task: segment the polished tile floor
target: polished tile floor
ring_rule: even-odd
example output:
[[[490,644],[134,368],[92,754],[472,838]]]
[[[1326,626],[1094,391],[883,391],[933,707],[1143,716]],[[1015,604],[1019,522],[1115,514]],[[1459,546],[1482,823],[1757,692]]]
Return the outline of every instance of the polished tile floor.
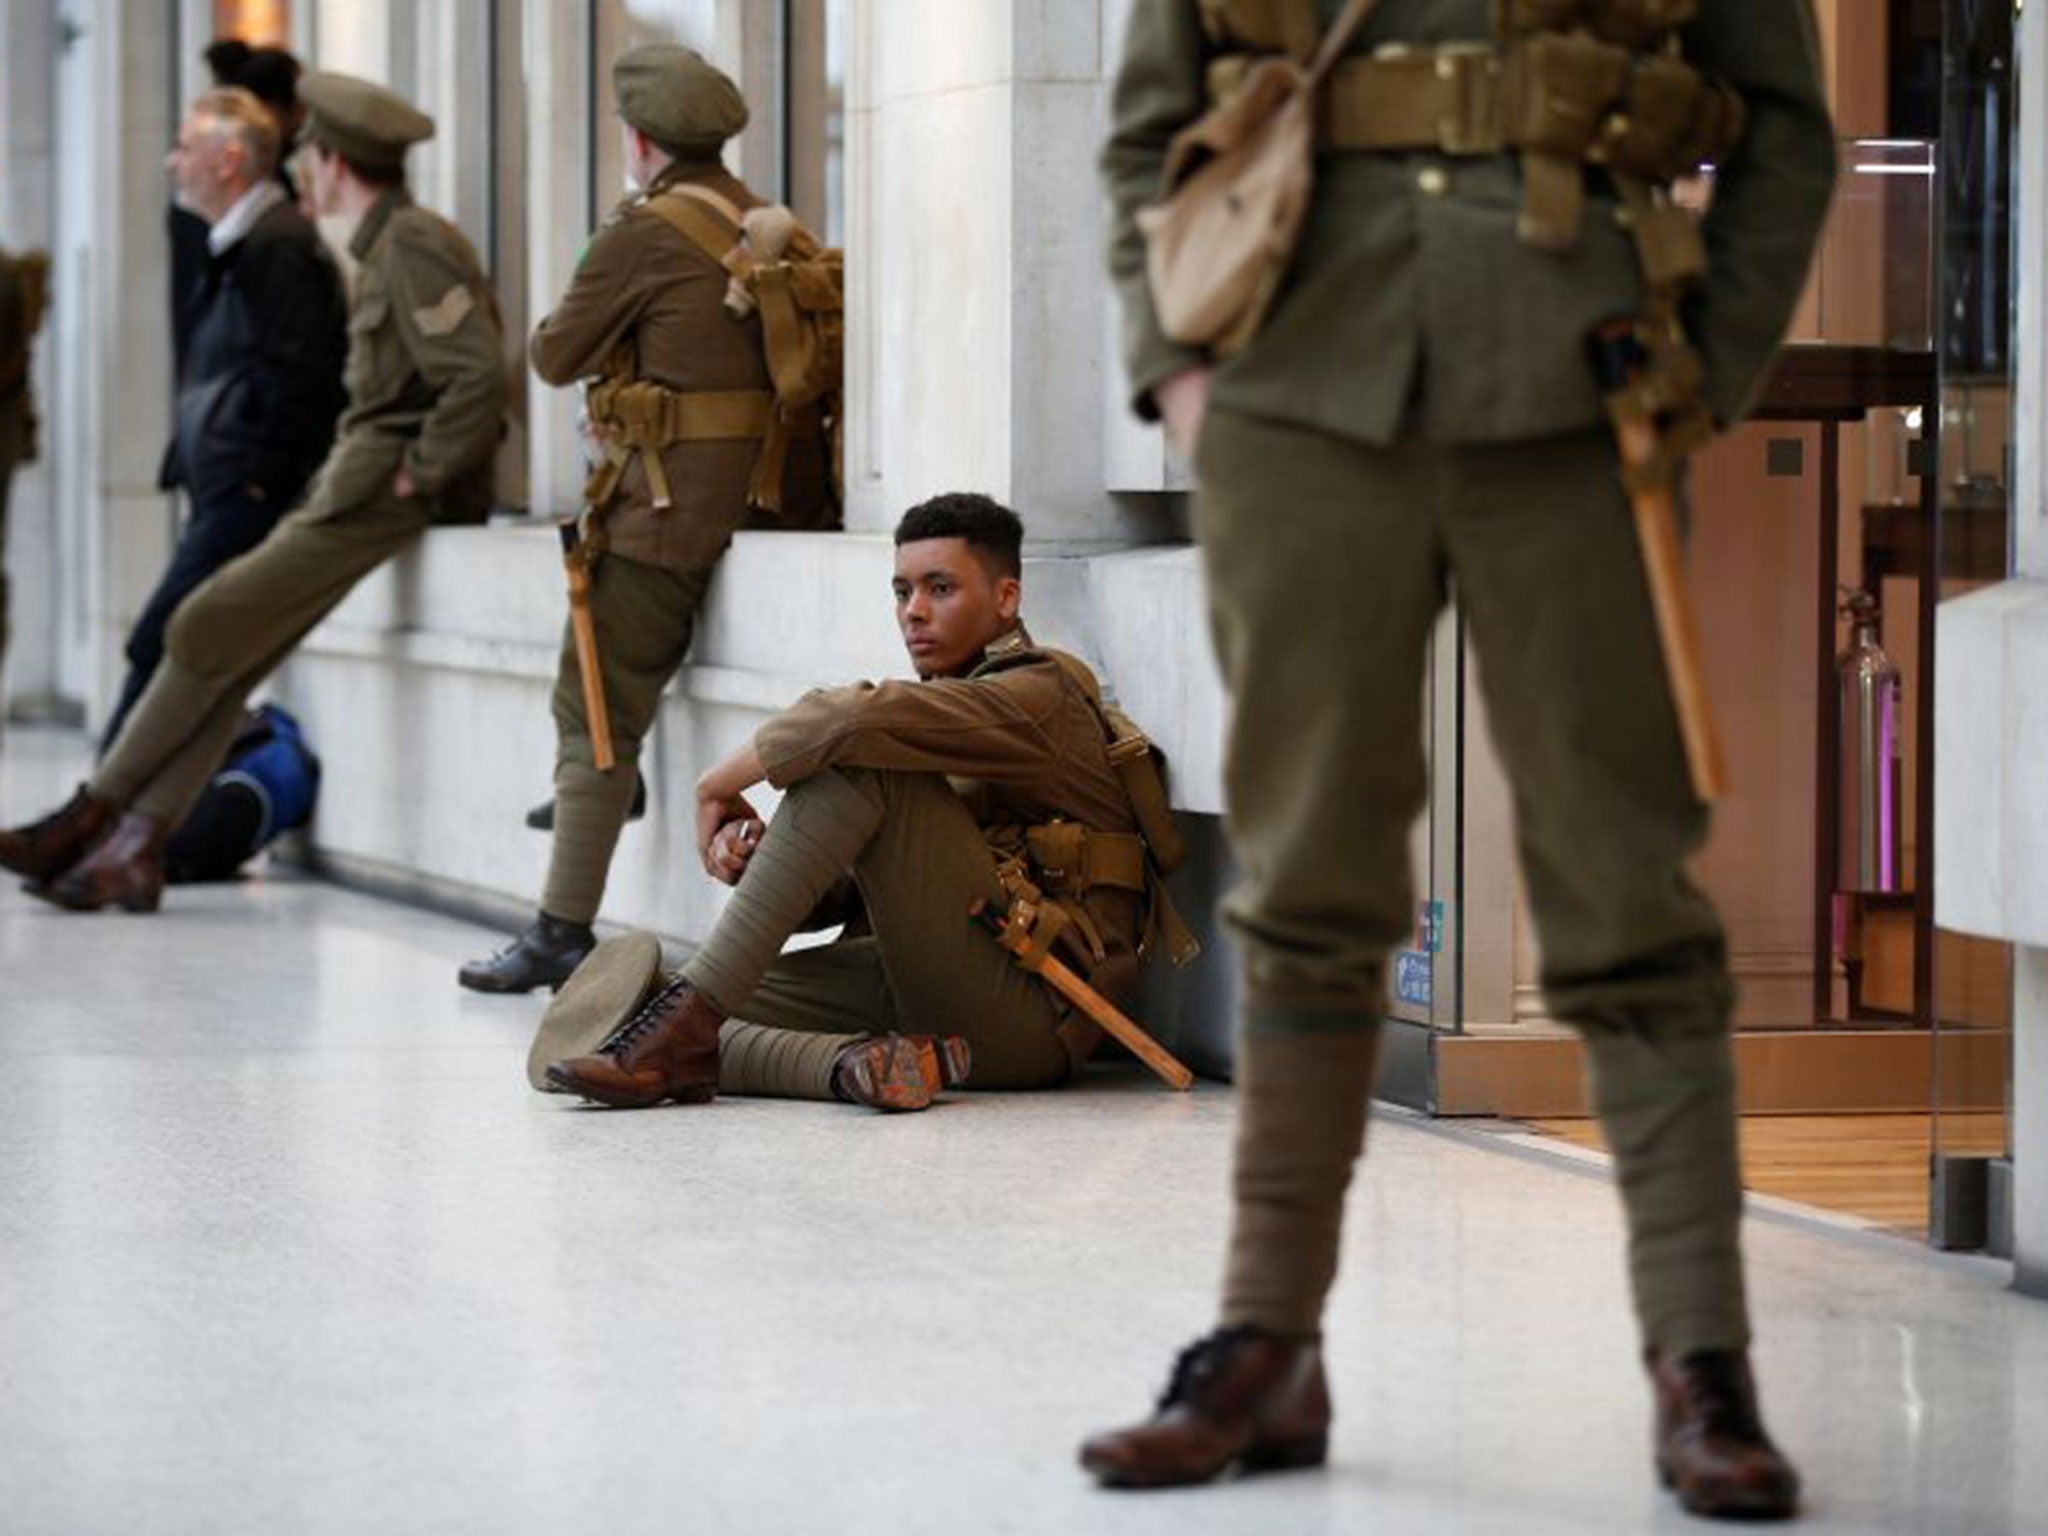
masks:
[[[1060,1096],[969,1098],[900,1120],[814,1105],[727,1101],[705,1109],[610,1115],[527,1092],[520,1068],[538,1003],[462,995],[452,973],[490,934],[289,876],[171,895],[155,918],[64,916],[0,887],[0,1497],[7,1536],[130,1533],[1130,1533],[1506,1533],[1551,1536],[1694,1529],[1653,1486],[1621,1277],[1615,1207],[1593,1161],[1386,1114],[1356,1197],[1330,1344],[1340,1418],[1331,1469],[1164,1496],[1096,1493],[1071,1465],[1079,1434],[1144,1408],[1178,1344],[1206,1321],[1219,1254],[1231,1100],[1213,1087],[1180,1098],[1114,1073]],[[1776,1430],[1806,1467],[1813,1532],[1994,1533],[2048,1530],[2048,1306],[2006,1292],[2004,1269],[1770,1210],[1749,1231],[1763,1377]],[[73,738],[17,731],[0,748],[0,818],[19,820],[66,789],[80,752]]]

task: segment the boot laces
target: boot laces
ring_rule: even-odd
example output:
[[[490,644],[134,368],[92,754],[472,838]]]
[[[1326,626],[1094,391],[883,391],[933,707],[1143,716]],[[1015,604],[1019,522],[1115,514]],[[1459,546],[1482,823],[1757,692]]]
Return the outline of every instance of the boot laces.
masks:
[[[1688,1396],[1708,1435],[1740,1441],[1762,1440],[1764,1433],[1737,1354],[1709,1350],[1689,1356],[1684,1362]]]
[[[1218,1330],[1197,1340],[1182,1350],[1176,1360],[1170,1379],[1157,1404],[1158,1411],[1163,1412],[1176,1405],[1192,1401],[1194,1395],[1226,1366],[1241,1344],[1253,1336],[1254,1330],[1240,1326]]]
[[[668,1005],[680,994],[689,989],[689,984],[679,976],[661,988],[601,1044],[596,1055],[613,1055],[623,1052],[636,1040],[653,1028],[662,1018]]]

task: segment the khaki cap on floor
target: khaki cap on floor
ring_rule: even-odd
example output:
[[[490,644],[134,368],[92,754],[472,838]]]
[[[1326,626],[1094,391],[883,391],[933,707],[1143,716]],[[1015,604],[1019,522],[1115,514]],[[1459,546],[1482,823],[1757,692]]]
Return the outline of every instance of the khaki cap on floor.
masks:
[[[724,142],[744,129],[750,119],[747,106],[735,82],[694,50],[672,44],[649,44],[627,51],[612,66],[617,115],[661,146],[674,152],[715,153]]]
[[[636,932],[609,938],[598,944],[567,980],[545,1011],[529,1051],[527,1073],[530,1085],[540,1092],[560,1092],[545,1077],[548,1063],[590,1054],[620,1025],[630,1018],[659,984],[663,954],[658,940],[648,933]]]
[[[400,169],[404,164],[406,151],[412,144],[431,138],[436,130],[433,119],[387,88],[353,76],[315,70],[300,77],[299,95],[307,110],[306,136],[356,163],[375,169]]]

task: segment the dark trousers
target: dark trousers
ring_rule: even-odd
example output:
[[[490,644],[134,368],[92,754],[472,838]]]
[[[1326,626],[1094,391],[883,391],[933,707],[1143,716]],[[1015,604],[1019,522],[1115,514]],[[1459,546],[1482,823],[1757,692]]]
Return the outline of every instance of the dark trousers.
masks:
[[[106,725],[100,750],[103,756],[111,747],[127,717],[163,658],[165,630],[182,600],[228,562],[261,543],[292,504],[294,497],[254,498],[237,491],[194,500],[192,514],[165,571],[127,637],[124,652],[130,665],[116,705]]]

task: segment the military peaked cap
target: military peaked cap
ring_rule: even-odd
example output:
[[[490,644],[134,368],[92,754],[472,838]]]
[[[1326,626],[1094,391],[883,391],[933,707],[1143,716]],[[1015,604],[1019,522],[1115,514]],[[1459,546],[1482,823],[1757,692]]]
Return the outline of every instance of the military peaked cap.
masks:
[[[612,70],[618,116],[667,150],[714,154],[725,141],[745,129],[750,113],[738,88],[729,77],[692,49],[670,43],[639,46],[620,56]]]
[[[433,136],[434,121],[388,88],[355,77],[326,71],[312,71],[300,77],[299,94],[308,111],[307,137],[359,164],[376,169],[402,169],[408,146]]]

